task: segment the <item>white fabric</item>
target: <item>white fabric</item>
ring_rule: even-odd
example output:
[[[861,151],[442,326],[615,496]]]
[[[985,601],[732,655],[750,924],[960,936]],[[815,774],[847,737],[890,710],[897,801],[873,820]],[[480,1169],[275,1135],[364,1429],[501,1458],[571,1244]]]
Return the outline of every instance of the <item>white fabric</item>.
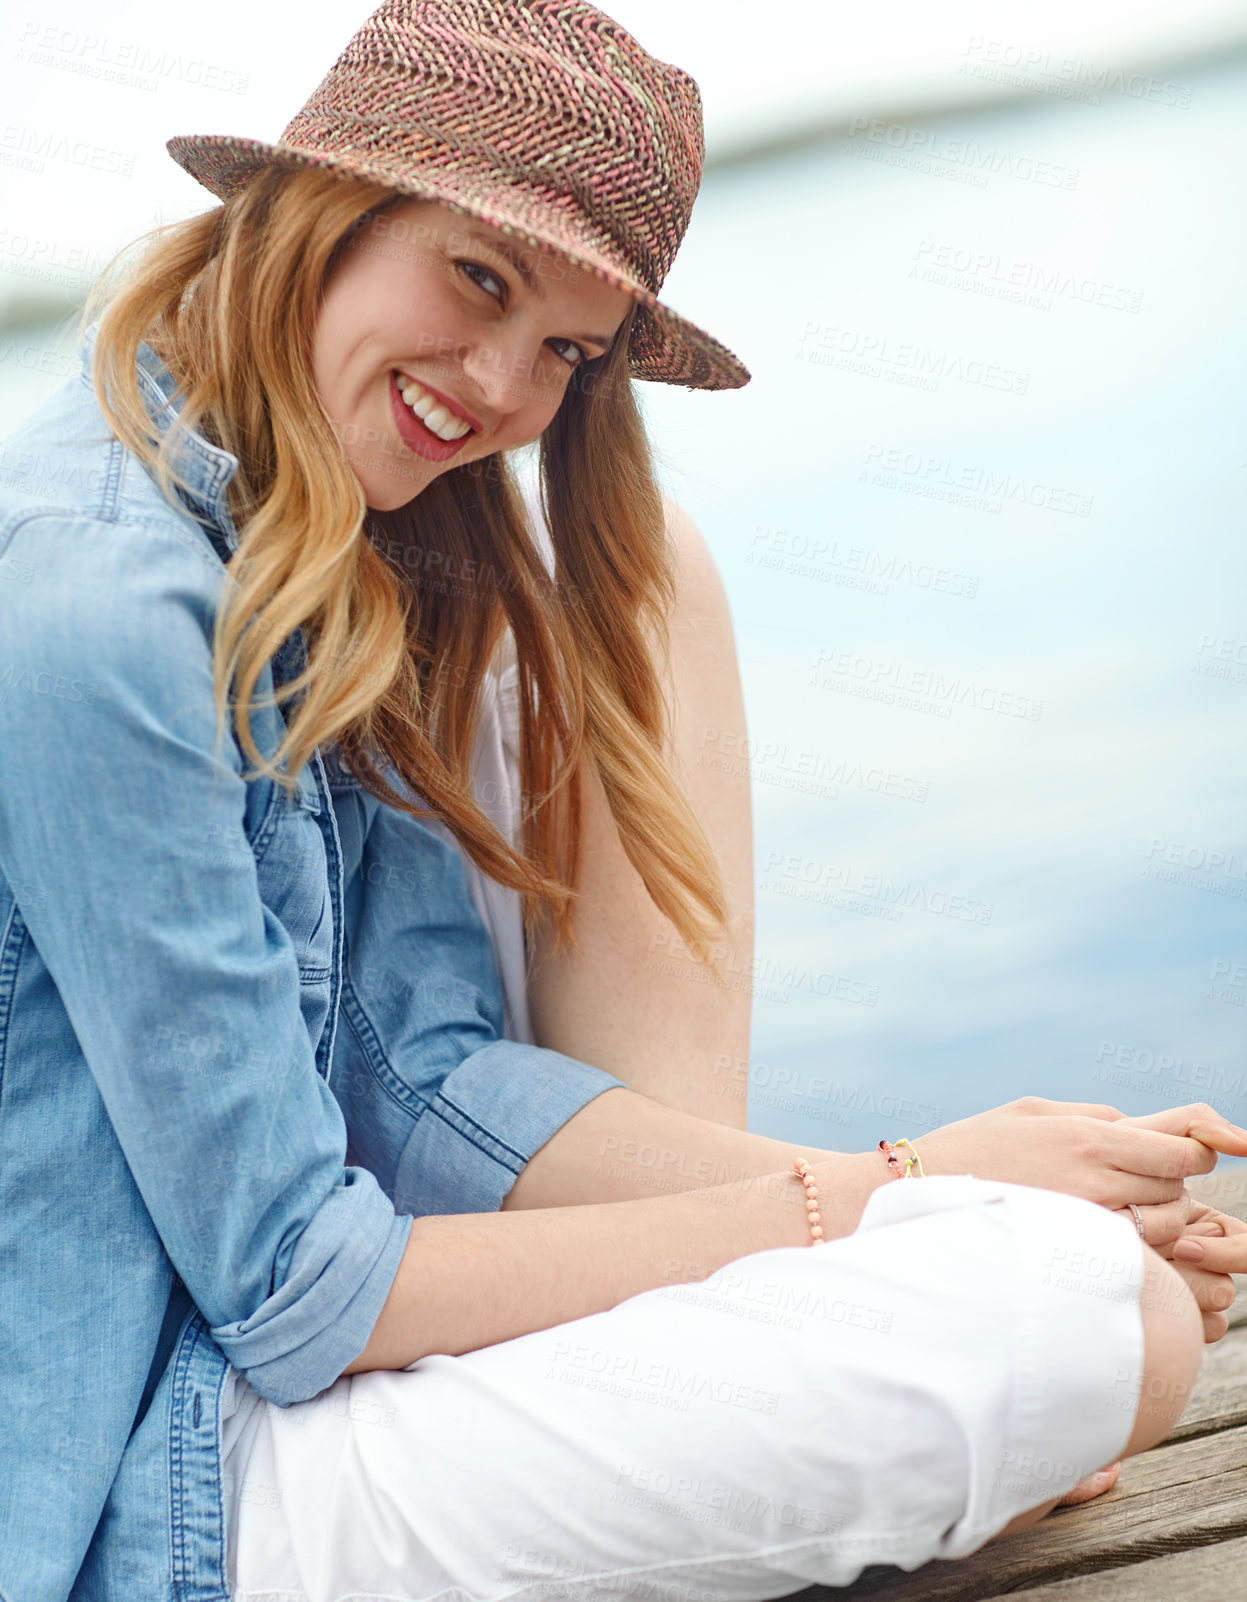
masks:
[[[345,1376],[315,1399],[284,1410],[256,1398],[240,1376],[227,1456],[227,1572],[234,1602],[353,1602],[364,1597],[406,1602],[497,1602],[501,1599],[758,1599],[782,1596],[809,1584],[848,1585],[870,1563],[919,1564],[968,1555],[1017,1513],[1059,1494],[1119,1454],[1131,1431],[1144,1347],[1138,1305],[1142,1247],[1128,1219],[1060,1193],[957,1176],[889,1181],[873,1195],[855,1234],[819,1247],[782,1247],[743,1257],[704,1281],[655,1288],[603,1312],[458,1357],[435,1355],[402,1370]]]

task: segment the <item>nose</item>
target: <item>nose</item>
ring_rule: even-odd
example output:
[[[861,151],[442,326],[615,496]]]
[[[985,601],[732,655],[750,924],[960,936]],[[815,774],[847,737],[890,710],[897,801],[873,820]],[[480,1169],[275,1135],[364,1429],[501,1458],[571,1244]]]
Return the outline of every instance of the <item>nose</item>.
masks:
[[[464,370],[480,397],[483,408],[488,408],[498,420],[515,415],[545,394],[548,384],[543,385],[539,368],[540,348],[520,329],[505,333],[495,328],[488,338],[472,342],[465,351],[463,361]]]

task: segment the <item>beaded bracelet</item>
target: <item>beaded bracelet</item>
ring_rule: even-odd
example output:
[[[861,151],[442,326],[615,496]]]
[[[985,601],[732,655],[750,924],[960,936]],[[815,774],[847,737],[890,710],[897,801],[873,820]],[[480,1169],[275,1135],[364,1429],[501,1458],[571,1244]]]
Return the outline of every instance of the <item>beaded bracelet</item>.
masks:
[[[911,1170],[916,1164],[919,1177],[926,1177],[921,1158],[915,1145],[906,1138],[902,1138],[895,1146],[908,1146],[913,1156],[906,1158],[906,1172],[905,1177],[912,1177]]]
[[[816,1183],[809,1162],[802,1158],[796,1158],[793,1164],[793,1171],[803,1182],[806,1192],[806,1207],[812,1235],[811,1245],[825,1244],[821,1221]]]
[[[923,1168],[921,1158],[912,1142],[905,1137],[894,1144],[884,1139],[879,1140],[877,1149],[883,1153],[888,1163],[899,1177],[906,1178],[911,1177],[911,1171],[916,1164],[920,1177],[927,1177]],[[912,1155],[906,1158],[903,1170],[896,1153],[899,1146],[909,1146]]]
[[[883,1153],[889,1166],[893,1169],[898,1177],[905,1177],[893,1145],[885,1139],[881,1139],[877,1144],[877,1149]]]

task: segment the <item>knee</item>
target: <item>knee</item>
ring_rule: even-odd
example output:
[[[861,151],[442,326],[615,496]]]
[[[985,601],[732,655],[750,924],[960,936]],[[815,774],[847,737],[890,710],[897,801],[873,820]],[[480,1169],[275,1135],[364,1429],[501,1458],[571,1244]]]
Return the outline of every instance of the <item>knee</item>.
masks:
[[[1144,1335],[1144,1360],[1134,1426],[1123,1456],[1148,1450],[1164,1439],[1174,1428],[1188,1404],[1201,1365],[1204,1345],[1202,1317],[1194,1298],[1180,1272],[1151,1248],[1143,1247],[1143,1284],[1139,1302]]]

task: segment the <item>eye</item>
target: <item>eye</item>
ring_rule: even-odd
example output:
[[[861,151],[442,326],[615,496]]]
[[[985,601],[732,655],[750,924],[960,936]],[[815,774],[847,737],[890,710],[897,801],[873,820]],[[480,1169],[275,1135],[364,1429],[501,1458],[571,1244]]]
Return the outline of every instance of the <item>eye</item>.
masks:
[[[503,282],[494,272],[478,262],[467,260],[457,260],[454,265],[461,268],[473,269],[491,279],[501,287],[505,289]],[[500,300],[504,298],[502,295],[494,297]],[[472,278],[473,282],[479,284],[479,280]],[[487,290],[486,293],[493,293]]]
[[[575,361],[569,361],[569,365],[574,368],[582,365],[590,359],[588,354],[584,349],[574,342],[569,340],[556,340],[551,343],[565,346],[576,352],[579,359]],[[563,360],[569,360],[565,356]]]

